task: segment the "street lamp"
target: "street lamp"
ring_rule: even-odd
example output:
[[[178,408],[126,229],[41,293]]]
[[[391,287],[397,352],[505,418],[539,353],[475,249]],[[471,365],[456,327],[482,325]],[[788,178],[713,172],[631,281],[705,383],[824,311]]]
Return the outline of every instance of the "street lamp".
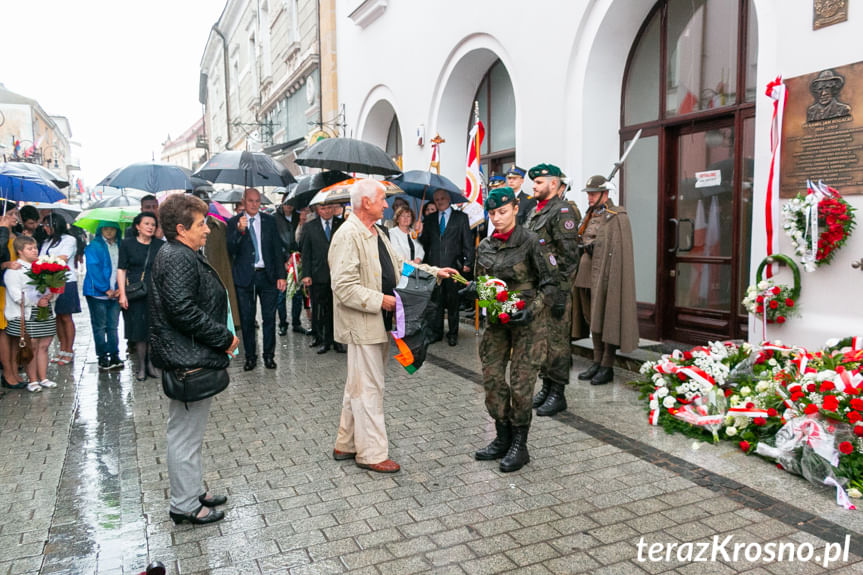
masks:
[[[46,161],[44,162],[47,167],[51,167],[52,162],[53,160],[53,168],[59,168],[58,157],[65,160],[65,156],[61,148],[53,144],[51,144],[42,147],[42,158]],[[52,150],[51,158],[45,159],[45,151]]]

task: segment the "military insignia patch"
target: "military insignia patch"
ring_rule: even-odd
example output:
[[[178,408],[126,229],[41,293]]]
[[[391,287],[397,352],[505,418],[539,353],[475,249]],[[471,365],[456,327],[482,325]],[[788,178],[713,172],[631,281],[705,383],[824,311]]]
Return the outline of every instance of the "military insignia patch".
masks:
[[[569,208],[567,207],[563,207],[560,209],[561,213],[567,213],[569,212]]]
[[[554,266],[558,265],[557,264],[556,260],[553,254],[549,254],[548,258],[550,263]]]
[[[571,230],[575,228],[575,224],[573,220],[568,220],[564,222],[564,228],[568,230]]]

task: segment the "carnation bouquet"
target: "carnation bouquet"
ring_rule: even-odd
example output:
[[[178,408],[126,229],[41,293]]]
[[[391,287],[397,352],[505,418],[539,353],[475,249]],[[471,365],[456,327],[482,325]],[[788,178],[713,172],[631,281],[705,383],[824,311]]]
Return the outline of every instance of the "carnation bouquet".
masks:
[[[288,259],[287,280],[287,287],[285,296],[287,300],[290,300],[299,289],[302,289],[302,284],[300,280],[302,277],[302,271],[300,258],[300,254],[297,252],[293,252]]]
[[[477,298],[479,302],[479,307],[486,309],[491,322],[499,322],[504,325],[509,322],[513,313],[524,309],[526,303],[518,297],[519,292],[509,290],[506,283],[502,280],[491,276],[478,276],[476,280],[477,292]],[[467,280],[458,273],[451,278],[461,284],[468,284]]]
[[[747,289],[746,295],[742,303],[748,312],[758,317],[764,316],[767,322],[781,324],[785,323],[788,317],[797,313],[796,302],[792,287],[784,285],[776,285],[772,278],[761,281],[754,285],[750,285]]]
[[[40,256],[25,273],[30,279],[27,284],[33,286],[36,291],[42,294],[49,293],[56,294],[60,294],[64,292],[66,281],[66,275],[69,270],[69,268],[63,260],[57,257],[51,256]],[[46,307],[38,309],[37,320],[42,321],[49,319],[50,315],[50,309]]]
[[[782,208],[784,222],[783,227],[790,238],[796,253],[807,272],[814,271],[816,266],[829,264],[838,249],[845,244],[855,225],[854,208],[834,189],[820,182],[816,184],[808,182],[807,194],[801,194],[785,203]]]

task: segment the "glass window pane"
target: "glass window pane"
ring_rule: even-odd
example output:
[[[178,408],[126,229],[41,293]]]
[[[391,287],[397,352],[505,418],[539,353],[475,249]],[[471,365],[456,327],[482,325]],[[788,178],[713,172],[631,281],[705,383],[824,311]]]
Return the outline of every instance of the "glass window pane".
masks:
[[[641,37],[629,67],[625,94],[624,111],[625,124],[630,125],[658,119],[659,111],[660,81],[660,22],[659,11],[657,11]]]
[[[717,256],[728,257],[732,256],[733,200],[734,164],[733,159],[734,131],[730,127],[685,135],[679,138],[677,217],[680,221],[679,232],[679,246],[687,251],[681,255],[696,256]],[[708,172],[715,172],[710,178]]]
[[[624,178],[624,198],[632,229],[635,266],[636,292],[638,301],[652,304],[656,302],[656,256],[658,236],[657,230],[659,145],[658,136],[642,137],[631,152],[623,166]],[[628,140],[623,146],[629,145]]]
[[[745,101],[750,102],[755,101],[758,90],[757,83],[757,74],[758,34],[758,26],[756,12],[754,8],[754,2],[750,1],[748,5],[747,20],[747,43],[745,81]]]
[[[491,104],[490,131],[490,153],[515,147],[515,108],[514,93],[509,75],[504,65],[499,61],[490,71]]]
[[[666,110],[669,115],[677,115],[735,104],[736,90],[738,0],[670,0],[668,4],[667,58],[666,67]]]
[[[751,238],[753,195],[754,151],[754,135],[755,127],[753,118],[744,120],[743,129],[743,177],[741,185],[741,222],[739,244],[740,242],[739,275],[738,284],[741,300],[749,283],[751,248]],[[741,303],[738,312],[743,315],[747,313]]]
[[[727,312],[730,308],[730,291],[727,287],[731,280],[731,266],[726,264],[714,264],[678,262],[676,280],[676,298],[675,303],[677,307],[709,309]]]

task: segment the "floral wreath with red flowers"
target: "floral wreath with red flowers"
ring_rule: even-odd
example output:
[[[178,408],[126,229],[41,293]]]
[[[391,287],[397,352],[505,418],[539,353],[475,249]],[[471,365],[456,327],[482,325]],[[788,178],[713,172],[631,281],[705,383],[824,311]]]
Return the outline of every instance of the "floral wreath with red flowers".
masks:
[[[509,323],[512,314],[525,308],[526,303],[518,297],[519,292],[508,290],[506,282],[491,276],[478,276],[476,280],[478,305],[486,309],[491,322]],[[467,280],[458,275],[452,277],[455,281],[466,284]]]
[[[854,208],[841,196],[837,190],[820,182],[816,184],[808,182],[807,194],[801,194],[785,203],[782,210],[784,222],[783,227],[790,238],[796,254],[807,272],[814,271],[816,266],[829,264],[833,258],[836,251],[844,245],[855,226]]]
[[[767,323],[784,324],[789,317],[798,313],[797,303],[800,293],[800,273],[798,267],[791,258],[782,254],[773,254],[761,262],[757,271],[756,278],[757,283],[748,287],[742,303],[748,312],[758,317],[765,318]],[[772,279],[762,279],[762,273],[766,266],[775,262],[783,263],[790,268],[794,277],[794,287],[778,284]]]

